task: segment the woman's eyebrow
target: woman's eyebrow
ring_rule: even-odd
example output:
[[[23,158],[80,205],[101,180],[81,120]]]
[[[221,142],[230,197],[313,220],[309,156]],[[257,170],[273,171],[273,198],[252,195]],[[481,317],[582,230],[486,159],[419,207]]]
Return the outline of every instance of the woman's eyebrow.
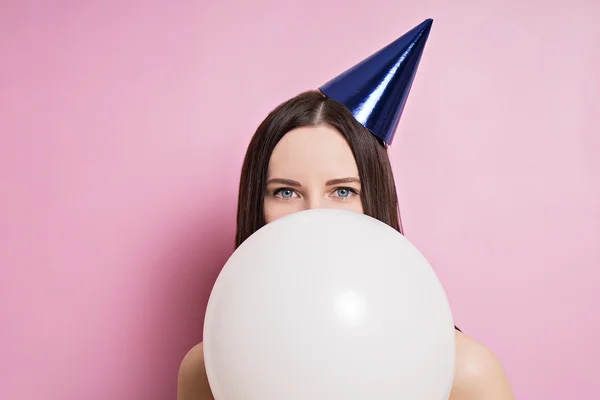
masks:
[[[273,184],[281,184],[294,187],[301,187],[300,183],[296,181],[288,179],[276,178],[272,178],[267,181],[266,185]]]
[[[360,179],[355,177],[345,177],[347,178],[343,178],[333,179],[326,182],[326,186],[330,186],[342,184],[351,183],[356,183],[360,184]]]

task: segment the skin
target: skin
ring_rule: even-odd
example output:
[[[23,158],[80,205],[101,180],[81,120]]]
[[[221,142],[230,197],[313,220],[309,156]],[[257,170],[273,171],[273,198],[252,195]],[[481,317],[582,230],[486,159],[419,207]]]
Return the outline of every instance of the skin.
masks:
[[[327,126],[301,127],[288,132],[275,148],[269,162],[264,208],[265,218],[267,223],[294,212],[314,208],[339,208],[363,213],[360,197],[361,186],[358,177],[358,169],[350,148],[339,132]],[[455,376],[450,400],[515,400],[506,376],[496,356],[485,346],[457,330],[456,335],[456,365]],[[213,400],[206,374],[202,342],[190,350],[181,363],[178,379],[178,400]]]

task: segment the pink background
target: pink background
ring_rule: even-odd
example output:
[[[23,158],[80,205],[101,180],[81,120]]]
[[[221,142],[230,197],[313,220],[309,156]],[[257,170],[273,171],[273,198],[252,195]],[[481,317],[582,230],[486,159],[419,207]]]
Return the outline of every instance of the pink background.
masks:
[[[186,351],[201,339],[202,317],[211,285],[232,249],[238,176],[243,154],[254,128],[272,107],[302,90],[313,89],[430,16],[436,20],[392,151],[407,235],[434,264],[452,302],[457,325],[492,348],[501,359],[519,399],[598,399],[600,346],[600,247],[600,111],[599,2],[573,0],[561,2],[481,1],[359,1],[307,0],[286,5],[276,1],[147,2],[1,2],[0,7],[0,306],[0,399],[175,399],[177,368]]]

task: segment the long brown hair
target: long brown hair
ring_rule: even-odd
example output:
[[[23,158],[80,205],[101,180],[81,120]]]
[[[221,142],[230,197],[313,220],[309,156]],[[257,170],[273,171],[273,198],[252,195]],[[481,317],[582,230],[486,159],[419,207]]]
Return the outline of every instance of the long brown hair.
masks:
[[[237,215],[237,226],[235,244],[236,248],[251,235],[265,224],[264,211],[264,200],[268,166],[272,152],[277,144],[287,132],[299,127],[325,124],[334,128],[343,135],[352,151],[356,161],[361,181],[361,199],[364,213],[389,225],[403,234],[399,212],[396,188],[392,170],[386,148],[372,133],[355,120],[353,116],[343,104],[328,98],[318,91],[309,91],[300,94],[281,104],[271,112],[258,127],[249,144],[243,163],[239,188]]]

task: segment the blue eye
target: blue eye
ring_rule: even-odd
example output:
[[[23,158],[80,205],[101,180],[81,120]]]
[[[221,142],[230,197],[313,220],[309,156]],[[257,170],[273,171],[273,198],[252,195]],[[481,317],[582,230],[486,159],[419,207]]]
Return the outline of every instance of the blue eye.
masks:
[[[354,194],[358,194],[357,193],[354,189],[350,188],[347,188],[343,187],[345,188],[340,188],[336,189],[336,195],[340,198],[345,199],[349,197]]]
[[[274,195],[283,199],[290,199],[294,197],[295,193],[294,191],[290,189],[283,188],[276,191],[275,191]]]

